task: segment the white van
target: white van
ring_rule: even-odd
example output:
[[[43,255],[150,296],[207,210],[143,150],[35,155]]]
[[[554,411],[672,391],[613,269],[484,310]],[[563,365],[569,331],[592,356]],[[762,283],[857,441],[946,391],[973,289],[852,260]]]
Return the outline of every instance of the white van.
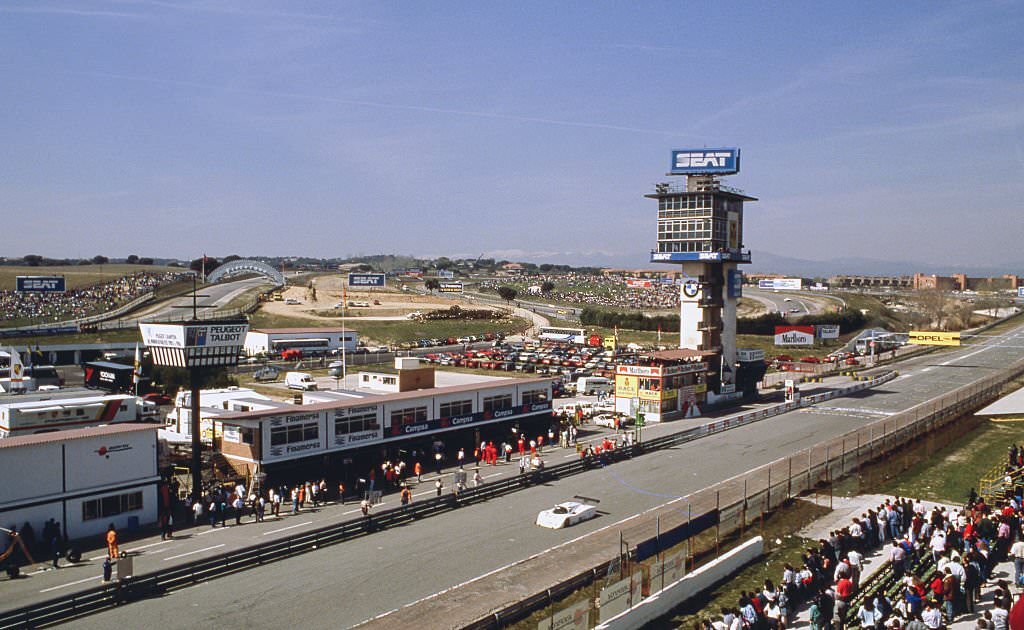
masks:
[[[310,391],[317,390],[317,386],[316,382],[309,373],[299,372],[287,372],[285,379],[285,383],[288,388],[306,391]]]
[[[612,381],[606,377],[591,376],[589,377],[580,377],[577,381],[577,394],[582,395],[595,395],[601,393],[612,393],[614,389],[614,385]]]

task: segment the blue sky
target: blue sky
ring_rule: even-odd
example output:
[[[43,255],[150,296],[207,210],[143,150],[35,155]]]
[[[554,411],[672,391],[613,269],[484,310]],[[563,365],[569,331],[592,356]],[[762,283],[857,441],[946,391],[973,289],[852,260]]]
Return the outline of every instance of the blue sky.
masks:
[[[181,0],[7,0],[0,5],[1,254],[194,257],[204,253],[336,256],[380,252],[644,265],[656,235],[654,203],[641,197],[665,177],[671,148],[740,146],[744,170],[728,182],[762,199],[747,210],[745,241],[753,250],[810,259],[855,256],[959,265],[1022,261],[1024,181],[1024,4],[1017,2],[804,3],[590,2],[280,2]]]

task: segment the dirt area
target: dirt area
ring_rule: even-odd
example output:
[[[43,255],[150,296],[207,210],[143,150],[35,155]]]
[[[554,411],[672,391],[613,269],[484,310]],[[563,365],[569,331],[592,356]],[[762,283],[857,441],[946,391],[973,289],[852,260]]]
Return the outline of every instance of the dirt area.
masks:
[[[273,301],[265,303],[262,308],[268,314],[331,321],[336,318],[325,314],[342,300],[343,287],[346,301],[364,301],[370,303],[370,307],[348,307],[346,315],[357,317],[401,317],[412,312],[448,308],[453,305],[476,309],[489,307],[459,298],[452,298],[433,295],[421,295],[389,289],[348,290],[345,286],[346,276],[319,276],[313,280],[316,296],[315,300],[311,299],[313,294],[308,287],[288,286],[283,293],[285,299],[297,299],[301,304],[290,305],[283,301]],[[381,304],[374,305],[375,300]]]

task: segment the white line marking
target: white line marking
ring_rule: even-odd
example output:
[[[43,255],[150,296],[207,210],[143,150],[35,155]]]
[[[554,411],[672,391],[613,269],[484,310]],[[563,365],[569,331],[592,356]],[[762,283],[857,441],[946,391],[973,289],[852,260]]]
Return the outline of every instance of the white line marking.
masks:
[[[306,521],[308,522],[299,523],[281,528],[269,531],[262,534],[264,536],[270,535],[284,531],[307,525],[312,524],[313,521]]]
[[[195,535],[199,536],[207,534],[225,531],[228,529],[226,526],[223,526],[219,528],[212,528],[198,533]]]
[[[169,557],[164,559],[164,561],[168,561],[183,557],[184,557],[226,546],[223,542],[222,544],[216,545],[209,547],[200,549]]]
[[[102,576],[94,576],[61,585],[47,588],[39,591],[40,593],[44,593],[60,589],[90,581],[102,579]]]
[[[136,552],[140,550],[145,549],[152,547],[163,545],[175,541],[172,539],[170,540],[164,540],[133,548],[126,551],[130,553]]]

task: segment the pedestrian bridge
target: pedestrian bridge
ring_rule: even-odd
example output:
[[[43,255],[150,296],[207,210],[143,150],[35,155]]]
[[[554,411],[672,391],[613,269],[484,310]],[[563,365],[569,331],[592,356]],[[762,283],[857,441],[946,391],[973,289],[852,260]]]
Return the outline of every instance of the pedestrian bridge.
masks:
[[[285,286],[285,279],[283,273],[264,262],[255,260],[237,260],[224,264],[218,267],[208,274],[206,279],[207,283],[215,283],[224,278],[244,273],[254,273],[268,277],[278,286]]]

